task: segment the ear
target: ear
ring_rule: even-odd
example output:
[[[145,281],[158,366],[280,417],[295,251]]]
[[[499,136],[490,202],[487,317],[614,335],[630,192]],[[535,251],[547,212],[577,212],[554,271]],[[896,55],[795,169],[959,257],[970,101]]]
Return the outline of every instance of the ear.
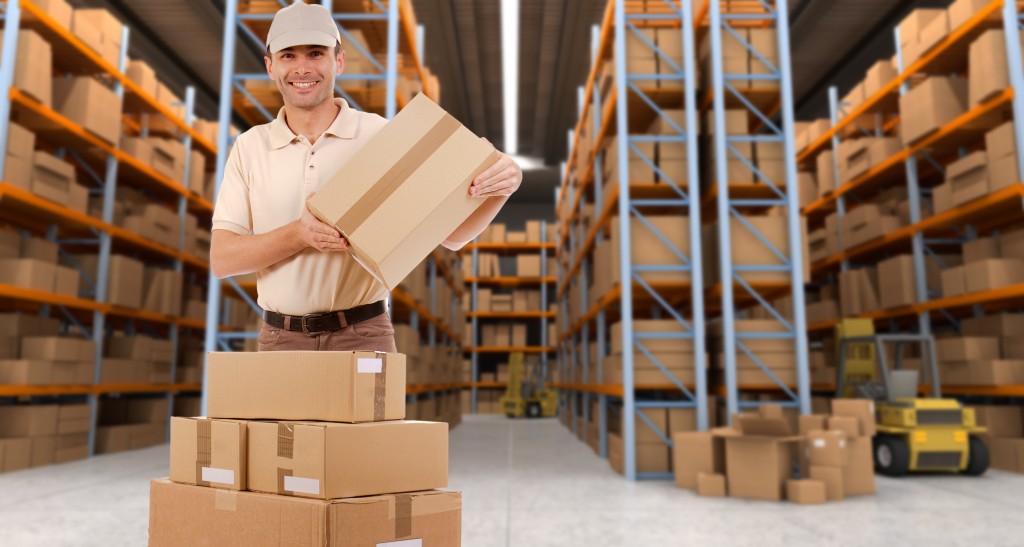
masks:
[[[265,68],[268,75],[269,76],[273,79],[272,65],[272,61],[270,57],[265,55],[264,58],[265,64]]]
[[[339,48],[339,52],[337,56],[337,74],[341,74],[344,72],[346,56],[345,51]]]

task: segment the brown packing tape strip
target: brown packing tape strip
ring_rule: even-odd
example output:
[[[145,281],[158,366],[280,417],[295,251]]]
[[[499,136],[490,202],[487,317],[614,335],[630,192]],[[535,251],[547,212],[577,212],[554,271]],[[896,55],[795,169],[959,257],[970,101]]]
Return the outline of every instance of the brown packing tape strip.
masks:
[[[394,496],[395,500],[395,540],[407,537],[412,534],[412,495],[407,493],[405,494],[397,494]]]
[[[202,480],[202,468],[211,466],[212,456],[212,421],[208,419],[198,419],[196,422],[196,443],[195,484],[201,486],[210,486],[210,482]]]
[[[382,421],[385,419],[386,401],[386,386],[387,364],[386,353],[380,352],[375,352],[375,358],[381,359],[381,372],[375,375],[374,400],[374,421]]]
[[[378,207],[384,201],[396,191],[430,156],[437,142],[443,142],[456,132],[461,124],[447,112],[409,151],[405,156],[382,176],[335,224],[338,229],[348,234],[356,231]]]
[[[293,459],[294,449],[294,430],[295,424],[292,422],[278,422],[277,449],[277,454],[278,458]],[[277,472],[277,493],[283,495],[294,495],[290,492],[287,492],[284,488],[284,477],[292,475],[292,470],[278,467]]]

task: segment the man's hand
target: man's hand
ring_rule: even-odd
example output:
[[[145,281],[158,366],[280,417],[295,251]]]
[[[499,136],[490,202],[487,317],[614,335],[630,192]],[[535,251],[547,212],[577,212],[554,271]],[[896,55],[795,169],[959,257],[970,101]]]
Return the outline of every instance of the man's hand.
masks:
[[[497,162],[476,177],[470,187],[469,192],[472,197],[511,196],[521,185],[523,179],[522,168],[508,155],[501,152],[501,156]]]
[[[298,238],[308,247],[324,252],[343,252],[351,248],[349,244],[334,227],[320,221],[305,207],[296,225]],[[307,197],[307,201],[315,194],[311,193]]]

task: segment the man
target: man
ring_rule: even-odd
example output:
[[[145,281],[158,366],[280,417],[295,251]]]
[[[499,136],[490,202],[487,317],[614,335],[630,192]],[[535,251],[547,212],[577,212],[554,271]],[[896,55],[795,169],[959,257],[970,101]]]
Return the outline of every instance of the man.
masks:
[[[258,301],[265,314],[259,337],[259,350],[397,351],[390,319],[385,312],[386,289],[348,255],[348,243],[335,228],[319,221],[307,210],[306,201],[387,122],[382,116],[352,110],[344,99],[332,97],[336,76],[344,71],[345,52],[340,50],[340,34],[330,13],[322,5],[295,3],[276,13],[267,37],[266,70],[282,94],[284,105],[273,122],[251,128],[237,139],[228,159],[213,216],[211,250],[211,273],[218,278],[257,272]],[[523,179],[520,167],[505,154],[472,182],[469,194],[486,201],[441,244],[455,251],[476,237],[493,219]]]

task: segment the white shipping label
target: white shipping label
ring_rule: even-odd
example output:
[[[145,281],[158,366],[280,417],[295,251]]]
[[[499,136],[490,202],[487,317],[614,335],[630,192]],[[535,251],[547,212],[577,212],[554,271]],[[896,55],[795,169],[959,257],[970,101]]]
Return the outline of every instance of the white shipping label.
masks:
[[[284,489],[287,491],[312,495],[320,495],[320,481],[316,479],[312,479],[292,476],[286,476],[284,479]]]
[[[234,471],[230,469],[215,468],[209,467],[202,467],[201,472],[202,481],[207,482],[233,485],[235,482]]]
[[[423,547],[422,539],[417,538],[417,539],[402,540],[398,541],[380,543],[376,544],[376,547]]]
[[[357,373],[381,373],[383,368],[383,361],[379,358],[357,358]]]
[[[825,448],[826,444],[825,440],[823,439],[815,439],[813,442],[813,446],[816,448]]]

